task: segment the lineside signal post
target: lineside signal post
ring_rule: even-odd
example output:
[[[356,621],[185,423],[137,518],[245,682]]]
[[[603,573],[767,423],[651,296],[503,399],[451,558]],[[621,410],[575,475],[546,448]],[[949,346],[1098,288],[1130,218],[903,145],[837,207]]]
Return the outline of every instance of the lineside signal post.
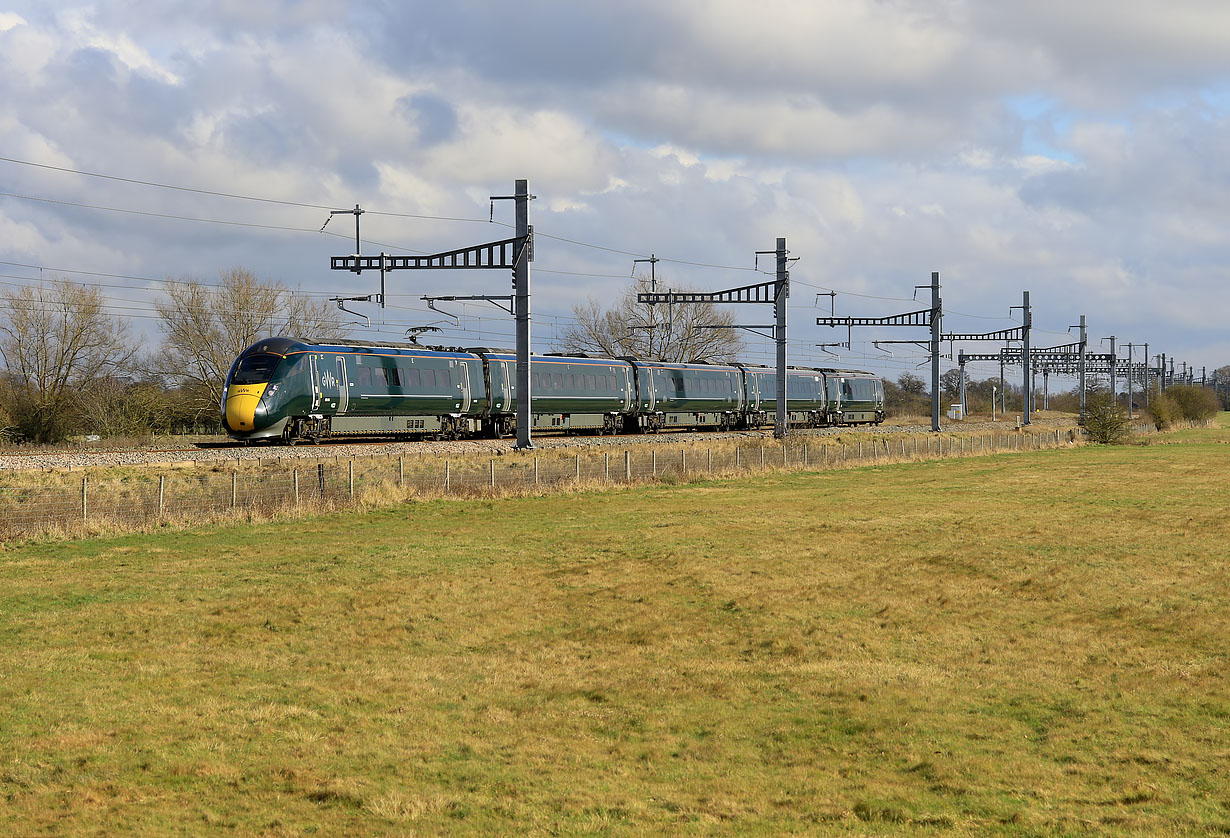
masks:
[[[532,449],[530,401],[531,397],[530,358],[531,317],[530,312],[530,276],[529,263],[533,257],[531,229],[528,223],[528,202],[534,198],[528,191],[528,180],[519,178],[515,183],[514,194],[509,196],[493,196],[492,200],[513,200],[515,204],[515,235],[511,238],[424,256],[386,255],[367,257],[361,255],[356,228],[356,252],[352,256],[331,256],[331,269],[356,272],[378,269],[382,272],[396,270],[489,269],[511,270],[513,277],[513,297],[516,327],[516,365],[517,427],[516,450]],[[359,209],[356,204],[354,212],[357,226]]]

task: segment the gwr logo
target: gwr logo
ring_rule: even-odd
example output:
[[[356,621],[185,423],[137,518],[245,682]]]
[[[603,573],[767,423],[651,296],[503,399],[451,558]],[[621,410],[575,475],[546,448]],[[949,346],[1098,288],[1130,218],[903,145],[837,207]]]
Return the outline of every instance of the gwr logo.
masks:
[[[338,380],[331,370],[323,370],[321,374],[321,384],[322,388],[336,388],[338,385]]]

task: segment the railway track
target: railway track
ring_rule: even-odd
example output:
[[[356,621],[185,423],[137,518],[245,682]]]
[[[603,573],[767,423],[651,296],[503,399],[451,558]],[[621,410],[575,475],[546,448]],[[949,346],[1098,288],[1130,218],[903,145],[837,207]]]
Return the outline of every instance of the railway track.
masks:
[[[0,452],[0,471],[52,469],[75,469],[240,461],[261,461],[378,456],[428,456],[503,455],[512,452],[513,439],[458,440],[454,441],[387,440],[362,441],[340,439],[300,445],[243,444],[227,440],[205,441],[177,447],[124,447],[8,450]],[[687,432],[610,436],[535,436],[536,449],[601,446],[611,447],[703,445],[710,441],[773,441],[771,429],[757,431]],[[910,424],[887,424],[877,427],[829,428],[792,431],[792,437],[801,438],[858,435],[929,434],[929,426]],[[1012,422],[950,422],[941,432],[959,434],[1012,430]],[[1074,427],[1072,416],[1036,419],[1037,430]]]

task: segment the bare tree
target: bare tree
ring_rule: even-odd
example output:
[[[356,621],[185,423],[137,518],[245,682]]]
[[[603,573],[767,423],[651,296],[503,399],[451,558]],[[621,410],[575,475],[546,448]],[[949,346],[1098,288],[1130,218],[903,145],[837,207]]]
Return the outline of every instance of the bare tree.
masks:
[[[0,320],[0,348],[8,373],[5,384],[13,418],[24,437],[37,442],[57,442],[73,431],[82,419],[81,394],[102,379],[128,372],[126,368],[136,353],[136,346],[129,336],[128,323],[105,312],[102,292],[62,279],[45,286],[28,285],[0,293],[5,308]]]
[[[220,286],[209,287],[192,280],[169,281],[164,288],[165,298],[155,302],[165,337],[159,354],[157,368],[162,374],[197,391],[199,407],[202,411],[217,410],[226,373],[239,353],[262,337],[285,336],[309,340],[344,336],[346,329],[338,310],[328,301],[311,299],[290,291],[279,283],[262,281],[247,269],[237,267],[222,272]]]
[[[612,308],[605,309],[594,298],[572,307],[576,323],[564,330],[560,340],[562,350],[615,357],[623,356],[668,361],[706,361],[727,362],[737,360],[745,345],[737,330],[731,328],[736,322],[732,312],[705,303],[663,304],[651,305],[637,302],[637,294],[650,291],[650,279],[637,275],[632,286],[626,289]],[[695,290],[688,288],[675,288],[676,292]]]

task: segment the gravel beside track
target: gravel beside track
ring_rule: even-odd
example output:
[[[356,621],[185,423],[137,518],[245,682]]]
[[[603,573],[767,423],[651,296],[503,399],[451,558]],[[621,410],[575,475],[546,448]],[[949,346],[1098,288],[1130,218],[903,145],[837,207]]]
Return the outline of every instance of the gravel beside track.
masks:
[[[332,441],[320,444],[230,446],[220,440],[207,447],[160,448],[152,447],[115,448],[104,442],[93,448],[8,450],[0,452],[0,471],[56,469],[84,469],[151,465],[204,464],[241,460],[267,462],[281,460],[383,456],[433,456],[500,455],[513,453],[513,440],[347,442]],[[687,432],[610,436],[534,436],[534,447],[544,450],[588,446],[611,446],[623,448],[645,445],[677,446],[718,441],[773,442],[772,430],[725,432]],[[791,440],[858,435],[929,434],[930,425],[886,424],[880,426],[791,430]],[[1016,423],[1009,421],[942,422],[942,433],[957,435],[1013,431]],[[1076,428],[1073,416],[1035,418],[1032,431]]]

